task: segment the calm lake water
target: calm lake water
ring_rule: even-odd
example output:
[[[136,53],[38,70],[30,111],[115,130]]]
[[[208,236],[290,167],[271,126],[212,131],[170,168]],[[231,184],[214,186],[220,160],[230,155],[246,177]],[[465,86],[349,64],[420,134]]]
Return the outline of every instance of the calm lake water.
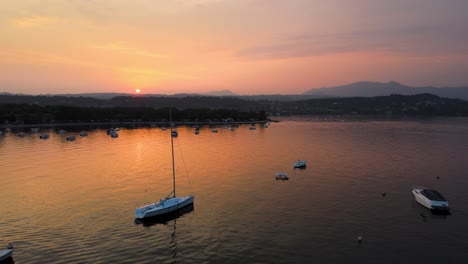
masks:
[[[77,137],[77,141],[69,142],[64,137],[49,129],[50,138],[42,141],[37,134],[20,138],[11,132],[0,138],[0,246],[11,242],[16,247],[13,257],[14,263],[466,263],[468,257],[468,118],[443,118],[419,120],[354,122],[319,122],[310,118],[297,118],[250,130],[248,126],[239,126],[235,131],[219,128],[215,134],[206,126],[195,136],[193,128],[178,127],[179,137],[174,140],[178,195],[195,194],[195,206],[176,219],[140,223],[134,221],[134,208],[159,200],[169,194],[172,187],[170,141],[170,131],[157,128],[120,129],[119,138],[112,139],[102,130],[91,131],[87,137]],[[449,201],[452,208],[452,215],[435,215],[415,202],[411,194],[413,184],[432,187],[440,191]],[[292,163],[297,159],[306,159],[309,166],[304,170],[293,170]],[[274,174],[278,171],[289,173],[289,181],[275,181]],[[362,244],[357,243],[357,236],[363,236]]]

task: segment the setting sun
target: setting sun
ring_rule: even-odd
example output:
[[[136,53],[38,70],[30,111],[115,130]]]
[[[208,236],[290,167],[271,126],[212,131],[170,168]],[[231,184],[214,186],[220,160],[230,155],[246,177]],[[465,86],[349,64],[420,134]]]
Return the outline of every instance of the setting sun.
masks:
[[[135,91],[136,93],[140,93],[140,89],[136,89]]]

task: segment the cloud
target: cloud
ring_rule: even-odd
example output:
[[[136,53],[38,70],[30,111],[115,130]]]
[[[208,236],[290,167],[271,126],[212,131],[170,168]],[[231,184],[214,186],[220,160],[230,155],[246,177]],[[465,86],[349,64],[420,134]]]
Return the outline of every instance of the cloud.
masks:
[[[32,27],[39,27],[58,23],[60,20],[59,18],[50,16],[31,16],[27,17],[23,17],[15,19],[13,22],[15,26],[23,28]]]
[[[122,67],[124,68],[119,68],[119,71],[128,74],[141,76],[156,77],[154,78],[161,76],[174,78],[185,79],[197,79],[195,76],[187,74],[179,73],[164,71],[154,68],[132,67]]]
[[[93,46],[92,48],[99,49],[116,52],[123,53],[129,55],[135,55],[147,57],[160,58],[167,58],[167,56],[165,55],[156,53],[142,49],[127,46],[122,43],[109,43],[109,44]]]
[[[240,50],[235,55],[239,57],[251,59],[281,59],[295,57],[304,57],[353,52],[381,51],[391,53],[397,53],[411,55],[428,55],[463,53],[468,53],[468,28],[463,25],[426,25],[422,26],[413,26],[405,28],[400,28],[384,29],[339,33],[305,34],[276,39],[266,43]]]

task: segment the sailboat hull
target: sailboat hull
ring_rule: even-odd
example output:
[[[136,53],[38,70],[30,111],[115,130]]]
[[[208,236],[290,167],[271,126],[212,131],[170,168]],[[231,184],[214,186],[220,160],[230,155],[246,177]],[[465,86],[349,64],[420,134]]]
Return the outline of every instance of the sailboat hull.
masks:
[[[193,204],[194,200],[194,195],[189,195],[189,196],[169,198],[163,199],[155,203],[149,204],[139,208],[135,209],[135,217],[139,219],[154,217],[167,214],[177,210],[185,207],[191,204]]]

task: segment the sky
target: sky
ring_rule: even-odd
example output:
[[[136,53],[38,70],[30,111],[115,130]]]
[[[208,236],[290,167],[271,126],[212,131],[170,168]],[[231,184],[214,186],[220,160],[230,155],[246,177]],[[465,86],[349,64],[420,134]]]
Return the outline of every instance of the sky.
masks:
[[[134,93],[138,89],[147,94],[199,93],[227,89],[239,94],[299,94],[309,89],[347,84],[359,81],[398,82],[411,86],[468,86],[468,1],[463,0],[272,0],[22,0],[0,0],[0,92],[40,94],[112,92]]]

